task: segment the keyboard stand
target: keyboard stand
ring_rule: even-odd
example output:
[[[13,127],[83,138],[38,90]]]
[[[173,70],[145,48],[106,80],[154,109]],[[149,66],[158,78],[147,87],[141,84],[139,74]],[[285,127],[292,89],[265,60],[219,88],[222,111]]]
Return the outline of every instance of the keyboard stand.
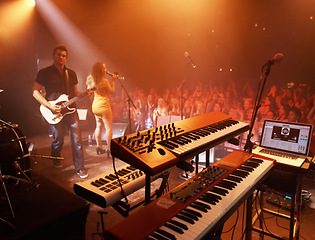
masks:
[[[263,190],[259,189],[260,193],[260,204],[261,208],[257,212],[253,218],[249,217],[252,219],[250,223],[250,219],[247,219],[247,224],[250,224],[251,224],[251,229],[259,233],[261,238],[265,235],[277,239],[299,239],[300,224],[301,216],[301,202],[302,184],[302,180],[303,176],[309,167],[309,164],[304,163],[300,168],[298,168],[282,164],[276,164],[276,165],[264,183],[267,187],[275,190],[278,192],[282,192],[291,196],[290,209],[290,215],[280,213],[276,211],[271,210],[264,206],[263,194]],[[277,234],[263,229],[264,221],[263,213],[268,213],[279,217],[284,218],[289,220],[289,238],[283,237]],[[259,227],[254,226],[257,220],[259,221]],[[247,235],[247,239],[251,239],[251,234]],[[247,204],[251,204],[251,202]]]

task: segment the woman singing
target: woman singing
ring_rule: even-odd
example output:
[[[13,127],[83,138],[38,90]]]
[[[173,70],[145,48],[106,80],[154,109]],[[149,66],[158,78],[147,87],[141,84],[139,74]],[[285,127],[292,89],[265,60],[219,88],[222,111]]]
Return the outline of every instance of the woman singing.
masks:
[[[100,62],[96,62],[92,67],[91,74],[87,79],[86,83],[89,89],[95,87],[94,98],[92,105],[92,112],[94,113],[96,121],[95,137],[97,146],[96,147],[96,151],[98,155],[103,154],[107,152],[108,158],[110,153],[110,145],[112,137],[112,111],[110,105],[109,99],[109,95],[113,94],[115,91],[115,80],[117,79],[117,75],[113,75],[111,83],[106,79],[106,67],[104,63]],[[107,151],[103,148],[101,141],[101,136],[102,130],[105,125],[106,132],[105,136],[108,147]]]

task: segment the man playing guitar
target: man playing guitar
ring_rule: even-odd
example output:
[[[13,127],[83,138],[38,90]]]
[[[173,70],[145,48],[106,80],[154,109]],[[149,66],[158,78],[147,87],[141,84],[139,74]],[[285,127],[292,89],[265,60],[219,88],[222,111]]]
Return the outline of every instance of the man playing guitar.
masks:
[[[52,65],[42,69],[38,73],[33,86],[33,96],[41,105],[50,110],[53,114],[58,115],[62,112],[62,105],[54,104],[54,100],[58,99],[62,95],[67,95],[70,97],[78,96],[80,93],[77,86],[78,82],[76,73],[72,70],[67,68],[65,64],[68,55],[68,51],[64,45],[57,45],[53,51],[53,63]],[[69,114],[65,114],[57,124],[50,124],[50,130],[53,136],[52,143],[51,156],[55,157],[59,157],[64,143],[64,136],[68,128],[71,140],[73,159],[74,165],[78,175],[82,178],[89,177],[84,166],[84,160],[81,136],[79,125],[78,115],[75,111]],[[62,167],[60,160],[54,160],[54,165],[57,167]],[[40,92],[44,86],[46,93],[46,99]]]

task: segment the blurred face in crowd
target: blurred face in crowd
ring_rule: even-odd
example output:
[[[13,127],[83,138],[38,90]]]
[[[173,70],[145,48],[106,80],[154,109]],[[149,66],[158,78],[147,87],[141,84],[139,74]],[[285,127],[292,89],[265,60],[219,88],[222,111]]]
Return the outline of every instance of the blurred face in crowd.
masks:
[[[214,106],[214,109],[212,110],[217,111],[221,111],[222,109],[221,110],[221,105],[218,103],[217,102]]]
[[[152,95],[148,95],[147,100],[148,103],[151,104],[153,103],[153,99]]]
[[[286,112],[282,104],[279,109],[279,115],[282,116],[286,115]]]
[[[275,119],[274,113],[272,111],[268,111],[266,115],[266,119],[272,120]]]
[[[297,122],[298,121],[298,117],[294,111],[289,111],[288,116],[288,121],[291,122]]]
[[[287,102],[290,107],[294,106],[294,104],[293,100],[289,99]]]
[[[245,99],[244,102],[244,110],[247,110],[252,108],[252,100],[250,99]]]
[[[276,96],[275,101],[278,108],[282,107],[281,106],[281,102],[282,98],[281,96]]]
[[[191,102],[190,101],[186,101],[184,105],[185,110],[186,109],[190,109],[191,107]]]
[[[158,106],[160,107],[164,107],[164,101],[161,97],[158,101]]]

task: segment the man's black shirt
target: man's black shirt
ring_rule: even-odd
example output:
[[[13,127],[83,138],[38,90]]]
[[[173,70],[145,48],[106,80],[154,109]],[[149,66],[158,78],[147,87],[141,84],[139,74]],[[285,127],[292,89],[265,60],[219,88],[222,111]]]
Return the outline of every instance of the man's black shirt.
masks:
[[[52,65],[45,68],[41,69],[38,73],[36,78],[35,81],[44,86],[46,91],[46,99],[49,101],[53,101],[57,99],[60,95],[65,94],[69,95],[69,98],[73,98],[75,95],[73,86],[77,84],[78,82],[76,73],[72,70],[65,67],[66,68],[63,69],[68,71],[69,81],[69,92],[67,92],[67,81],[66,74],[64,71],[61,75],[57,68],[53,65]]]

